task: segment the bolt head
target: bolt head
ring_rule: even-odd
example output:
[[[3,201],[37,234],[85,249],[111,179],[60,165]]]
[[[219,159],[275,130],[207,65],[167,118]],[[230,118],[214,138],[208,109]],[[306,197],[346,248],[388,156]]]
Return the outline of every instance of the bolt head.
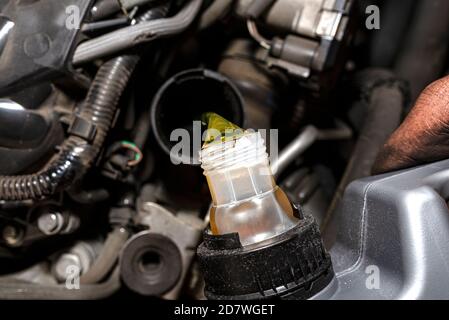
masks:
[[[59,213],[45,213],[40,216],[39,217],[37,222],[39,230],[43,233],[47,235],[52,235],[56,234],[61,230],[63,223],[63,219],[61,214]]]

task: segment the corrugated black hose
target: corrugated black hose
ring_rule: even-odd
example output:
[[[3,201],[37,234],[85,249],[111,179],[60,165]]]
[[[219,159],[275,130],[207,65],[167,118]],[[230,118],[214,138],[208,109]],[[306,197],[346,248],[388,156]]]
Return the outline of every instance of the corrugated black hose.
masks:
[[[87,97],[80,108],[79,117],[89,122],[96,127],[96,136],[91,144],[83,139],[73,135],[69,136],[60,148],[59,154],[40,172],[35,174],[16,176],[0,176],[0,200],[38,200],[52,195],[68,186],[75,180],[83,175],[97,157],[107,135],[113,120],[119,100],[138,61],[138,56],[124,55],[110,60],[101,66],[92,84]]]
[[[11,200],[39,199],[50,195],[70,185],[75,179],[80,178],[96,159],[102,147],[113,120],[119,100],[140,58],[138,55],[125,55],[110,60],[101,66],[79,111],[78,116],[96,125],[97,131],[94,141],[90,143],[76,136],[69,136],[62,146],[57,156],[40,172],[32,175],[0,177],[0,200]],[[115,263],[119,250],[120,239],[125,239],[127,234],[119,231],[111,233],[110,241],[105,246],[101,261],[97,261],[93,268],[93,272],[80,279],[82,285],[79,290],[68,290],[64,285],[44,286],[26,283],[4,282],[0,284],[0,299],[98,299],[108,297],[120,288],[120,273],[117,266],[112,274],[104,283],[94,284],[104,277]],[[167,4],[148,11],[139,18],[140,22],[165,17],[169,9]]]
[[[14,176],[0,176],[0,200],[9,201],[38,200],[51,196],[64,189],[83,176],[97,158],[112,124],[120,98],[140,58],[138,55],[125,55],[111,59],[102,65],[93,81],[87,96],[78,113],[78,117],[96,127],[96,135],[92,142],[71,134],[62,145],[59,152],[42,171],[34,174]],[[164,5],[148,11],[139,19],[140,22],[160,18],[167,14],[168,6]]]

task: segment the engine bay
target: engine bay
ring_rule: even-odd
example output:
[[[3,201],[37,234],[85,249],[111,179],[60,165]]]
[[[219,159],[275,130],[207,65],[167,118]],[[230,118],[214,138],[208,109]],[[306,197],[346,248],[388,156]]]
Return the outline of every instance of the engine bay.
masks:
[[[431,122],[437,111],[419,111],[420,93],[447,71],[449,2],[428,1],[280,0],[0,0],[0,299],[100,299],[130,295],[163,299],[217,300],[302,299],[449,299],[445,282],[428,274],[448,272],[438,268],[449,254],[447,248],[435,250],[449,236],[445,181],[449,153],[444,147],[446,127],[439,118]],[[381,271],[382,281],[367,285],[368,270]],[[429,259],[419,262],[424,251]],[[439,97],[446,94],[435,87]]]

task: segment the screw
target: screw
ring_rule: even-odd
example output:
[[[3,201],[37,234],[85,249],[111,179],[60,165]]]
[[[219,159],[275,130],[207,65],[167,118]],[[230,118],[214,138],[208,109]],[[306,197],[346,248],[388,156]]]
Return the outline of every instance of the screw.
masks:
[[[54,213],[48,212],[50,213],[45,213],[39,216],[37,223],[38,225],[39,230],[43,233],[47,235],[52,235],[56,234],[60,232],[63,226],[64,222],[63,216],[59,213]]]
[[[8,225],[3,228],[2,235],[3,238],[6,243],[11,246],[14,246],[19,244],[23,237],[23,233],[22,230],[21,230],[16,227],[12,225]]]

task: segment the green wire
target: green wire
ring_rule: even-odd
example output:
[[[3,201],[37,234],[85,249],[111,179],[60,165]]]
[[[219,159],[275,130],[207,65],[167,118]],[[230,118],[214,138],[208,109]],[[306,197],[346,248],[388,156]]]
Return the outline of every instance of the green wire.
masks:
[[[124,140],[120,142],[124,145],[128,145],[136,149],[139,149],[135,143],[125,140]],[[135,152],[135,159],[133,160],[137,161],[141,160],[139,159],[141,158],[139,153]]]

